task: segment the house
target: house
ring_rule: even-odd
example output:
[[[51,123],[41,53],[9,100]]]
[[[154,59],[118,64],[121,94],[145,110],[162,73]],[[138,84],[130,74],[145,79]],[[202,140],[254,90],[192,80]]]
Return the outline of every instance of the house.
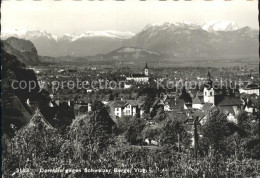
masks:
[[[116,117],[122,117],[123,113],[124,105],[125,107],[126,103],[125,101],[118,100],[117,100],[110,102],[108,105],[110,110],[109,111],[109,115],[110,113],[111,117],[115,116]]]
[[[245,104],[245,109],[243,109],[247,112],[252,114],[256,112],[259,112],[259,103],[257,102],[255,102],[251,100],[247,99],[246,103]]]
[[[114,100],[116,101],[112,101],[109,103],[107,105],[109,109],[109,115],[110,113],[111,117],[115,117],[119,118],[123,116],[133,116],[131,117],[137,116],[141,116],[143,111],[142,111],[141,107],[142,103],[137,100]]]
[[[255,95],[259,96],[259,90],[260,88],[258,84],[249,84],[244,87],[245,88],[240,88],[239,91],[240,93],[253,94],[257,94]]]
[[[149,81],[149,70],[146,62],[146,65],[144,69],[144,72],[139,74],[133,74],[125,79],[128,81],[133,81],[139,83],[148,83]]]
[[[54,128],[44,117],[41,113],[39,109],[37,108],[35,111],[35,112],[27,124],[24,128],[26,128],[26,129],[34,127],[40,125],[47,129],[54,129]]]
[[[227,115],[227,118],[229,121],[237,123],[237,117],[241,112],[241,107],[243,106],[243,102],[242,99],[232,96],[226,96],[218,103],[218,107]]]
[[[84,114],[85,114],[91,111],[91,105],[90,101],[89,103],[82,102],[78,103],[79,102],[75,103],[74,102],[73,109],[74,107],[74,112],[75,116],[78,115],[78,116]]]
[[[142,103],[137,100],[126,100],[127,104],[125,105],[127,109],[124,111],[126,111],[128,112],[125,112],[125,114],[129,113],[127,114],[133,116],[138,116],[140,115],[141,107]],[[126,110],[130,110],[128,111]]]
[[[163,108],[164,110],[164,105],[165,105],[162,99],[158,98],[156,98],[152,105],[150,109],[150,112],[154,111],[152,110],[157,110],[159,108]]]
[[[192,103],[186,103],[183,101],[185,100],[177,96],[176,96],[172,98],[167,98],[164,103],[165,103],[164,106],[164,111],[168,111],[183,112],[183,111],[188,109],[190,108],[190,104]]]
[[[204,102],[203,100],[203,96],[196,95],[196,96],[192,102],[192,107],[193,109],[197,109],[201,110],[203,106]]]

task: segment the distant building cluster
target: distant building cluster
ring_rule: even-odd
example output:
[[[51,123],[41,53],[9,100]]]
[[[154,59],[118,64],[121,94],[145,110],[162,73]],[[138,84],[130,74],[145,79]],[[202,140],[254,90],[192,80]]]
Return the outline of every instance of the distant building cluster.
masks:
[[[129,81],[133,81],[139,83],[148,83],[149,81],[149,77],[150,79],[149,75],[149,71],[147,63],[146,64],[146,65],[144,69],[143,73],[132,74],[131,76],[126,77],[126,80]]]

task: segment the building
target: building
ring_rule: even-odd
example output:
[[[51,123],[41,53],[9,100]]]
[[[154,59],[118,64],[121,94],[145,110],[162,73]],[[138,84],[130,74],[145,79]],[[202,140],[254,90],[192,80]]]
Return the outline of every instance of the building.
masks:
[[[203,100],[203,96],[196,95],[196,96],[192,102],[192,107],[193,109],[197,109],[201,110],[203,106],[204,102]]]
[[[244,88],[240,88],[239,91],[240,93],[253,94],[257,94],[255,95],[259,96],[259,90],[260,88],[258,84],[248,84],[250,85],[246,85]]]
[[[213,87],[213,83],[211,79],[210,73],[208,71],[208,80],[204,87],[203,91],[204,99],[204,103],[213,103],[211,104],[215,105],[215,92]]]
[[[108,106],[109,111],[108,111],[111,117],[114,117],[119,118],[123,116],[130,116],[134,117],[137,116],[141,116],[141,107],[142,103],[137,100],[117,100],[109,103],[108,103],[107,107]]]
[[[242,99],[240,97],[236,97],[234,93],[230,92],[225,92],[229,90],[226,87],[221,89],[220,90],[219,87],[213,86],[213,83],[210,76],[210,74],[208,71],[208,81],[205,83],[203,91],[203,100],[200,95],[199,97],[198,95],[193,99],[192,104],[192,108],[203,112],[206,113],[215,107],[219,108],[227,117],[227,118],[230,122],[234,122],[237,123],[237,116],[240,114],[244,104]],[[205,117],[204,116],[203,122],[205,122],[207,118]],[[219,88],[217,89],[213,89],[215,88]]]
[[[146,64],[146,65],[144,69],[143,73],[142,73],[133,74],[125,79],[128,81],[133,81],[139,83],[148,83],[149,81],[149,71],[147,63]]]
[[[54,129],[54,128],[44,117],[41,113],[39,109],[37,108],[35,111],[35,112],[29,121],[26,126],[23,127],[27,129],[29,128],[33,128],[33,127],[41,125],[42,126],[47,129]]]
[[[232,96],[226,96],[218,103],[218,107],[223,111],[223,113],[227,115],[227,118],[229,121],[237,123],[237,116],[241,113],[241,109],[243,105],[243,103],[242,99]]]

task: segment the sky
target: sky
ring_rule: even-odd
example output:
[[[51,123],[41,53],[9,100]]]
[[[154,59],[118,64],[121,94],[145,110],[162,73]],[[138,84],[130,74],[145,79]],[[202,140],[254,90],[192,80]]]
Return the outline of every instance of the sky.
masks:
[[[200,24],[211,21],[221,20],[230,21],[235,21],[239,27],[248,26],[258,29],[258,0],[233,0],[229,1],[221,0],[211,0],[213,1],[197,0],[188,1],[182,0],[176,1],[170,0],[166,1],[150,0],[145,1],[133,0],[118,1],[112,0],[97,1],[79,0],[62,0],[58,1],[52,0],[43,0],[39,1],[27,0],[18,1],[14,0],[3,0],[1,10],[1,27],[3,31],[8,30],[20,29],[35,30],[41,30],[49,32],[53,34],[80,33],[87,31],[99,31],[108,30],[129,31],[135,33],[139,32],[148,24],[171,22],[169,23],[182,22],[198,23]]]

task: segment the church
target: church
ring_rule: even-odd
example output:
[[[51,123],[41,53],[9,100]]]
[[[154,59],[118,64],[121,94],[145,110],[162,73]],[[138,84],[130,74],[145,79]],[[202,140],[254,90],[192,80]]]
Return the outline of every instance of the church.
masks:
[[[229,90],[229,87],[225,87],[221,88],[220,86],[214,86],[209,71],[208,73],[208,81],[205,83],[203,91],[203,98],[200,96],[196,96],[193,101],[192,106],[193,109],[197,109],[206,112],[211,109],[209,108],[217,107],[221,109],[223,113],[227,115],[227,119],[236,123],[237,123],[237,118],[238,116],[241,112],[243,106],[243,102],[241,98],[239,96],[235,96],[235,93],[229,92],[226,91]]]
[[[127,81],[133,81],[139,83],[148,83],[149,81],[149,77],[150,79],[149,75],[149,71],[147,63],[146,63],[143,73],[132,74],[131,76],[126,78]]]

